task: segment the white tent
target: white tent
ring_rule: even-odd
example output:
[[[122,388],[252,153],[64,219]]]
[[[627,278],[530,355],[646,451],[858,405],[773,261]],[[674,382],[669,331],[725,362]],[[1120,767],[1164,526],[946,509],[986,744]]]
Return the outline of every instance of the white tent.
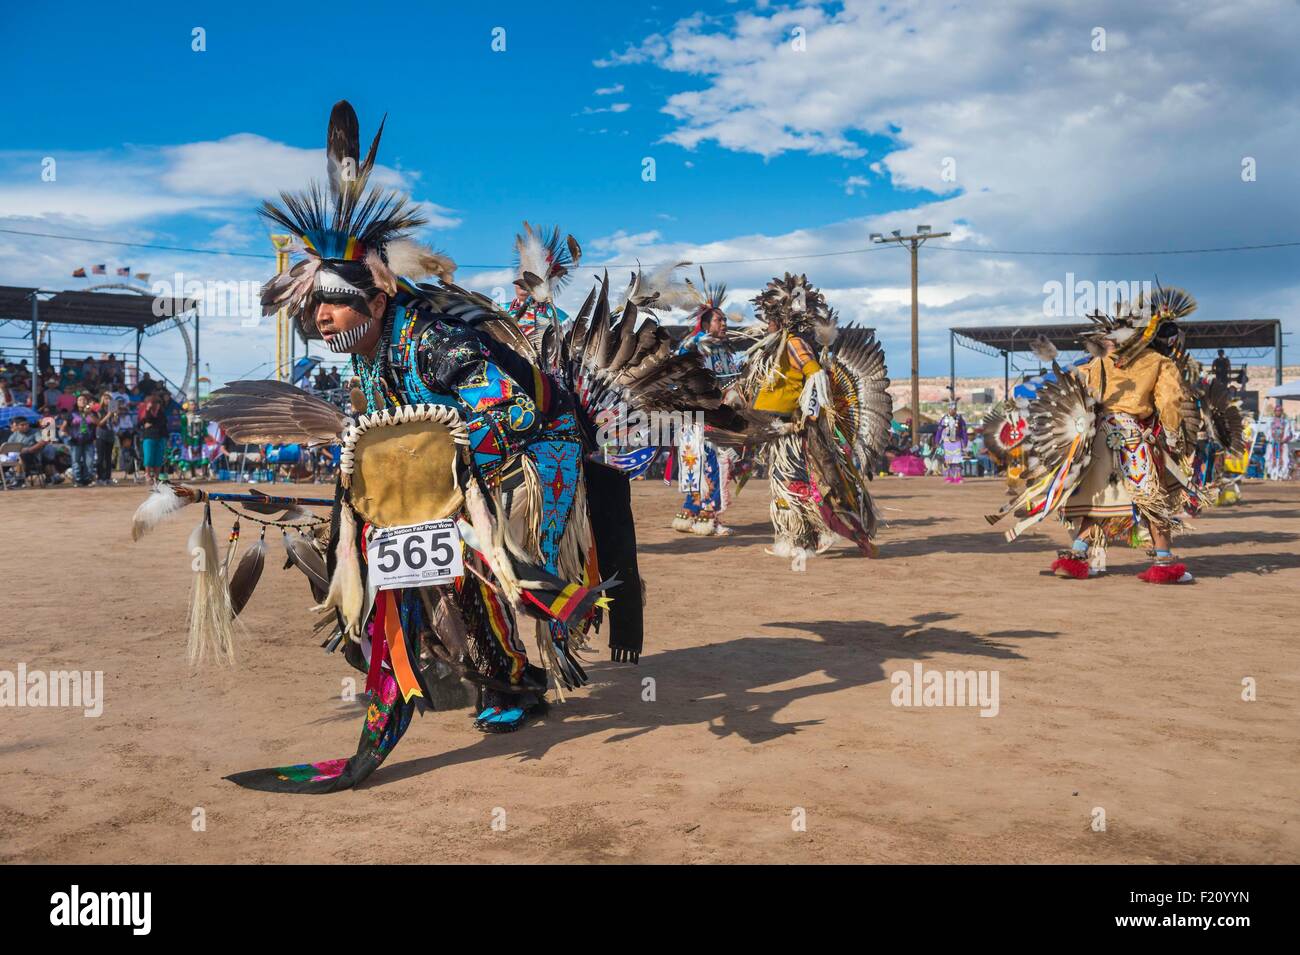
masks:
[[[1274,387],[1267,392],[1267,397],[1273,399],[1291,399],[1300,400],[1300,380],[1280,384]]]

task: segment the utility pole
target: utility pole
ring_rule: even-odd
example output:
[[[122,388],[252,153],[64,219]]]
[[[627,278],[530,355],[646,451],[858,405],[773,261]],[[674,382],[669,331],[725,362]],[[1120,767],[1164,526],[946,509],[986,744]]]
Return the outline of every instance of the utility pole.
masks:
[[[878,233],[871,233],[870,240],[875,243],[896,243],[909,246],[911,251],[911,404],[910,445],[915,448],[918,443],[918,423],[920,414],[919,385],[919,333],[918,310],[918,249],[928,239],[950,236],[951,232],[933,233],[929,225],[917,225],[915,234],[905,236],[898,230],[894,230],[889,237]]]

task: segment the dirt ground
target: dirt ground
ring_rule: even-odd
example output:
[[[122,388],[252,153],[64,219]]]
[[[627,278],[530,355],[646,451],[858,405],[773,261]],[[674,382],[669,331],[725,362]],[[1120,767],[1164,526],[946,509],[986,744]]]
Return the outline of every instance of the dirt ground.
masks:
[[[980,516],[1002,502],[1001,484],[989,479],[953,487],[927,478],[878,480],[874,486],[889,522],[875,562],[835,550],[798,575],[763,550],[769,540],[764,486],[747,487],[732,512],[735,538],[698,540],[667,529],[678,497],[658,482],[635,485],[642,567],[649,588],[648,651],[639,666],[594,661],[591,684],[522,732],[483,737],[461,711],[418,715],[387,763],[359,790],[315,797],[245,791],[220,778],[234,771],[353,753],[362,709],[339,698],[350,668],[311,639],[305,580],[272,560],[245,616],[250,629],[237,670],[188,669],[182,623],[190,573],[185,545],[197,508],[133,545],[127,530],[141,487],[0,493],[4,546],[0,670],[103,670],[106,702],[98,719],[67,708],[0,708],[0,862],[1300,862],[1300,683],[1295,624],[1300,585],[1300,485],[1248,484],[1243,506],[1206,513],[1178,548],[1200,579],[1189,587],[1154,587],[1134,579],[1144,555],[1126,548],[1112,552],[1110,578],[1078,582],[1043,575],[1064,533],[1057,525],[1009,546]],[[892,704],[892,673],[928,669],[996,672],[1000,706],[992,718],[971,707],[905,707]],[[1254,678],[1257,700],[1243,701],[1243,679]]]

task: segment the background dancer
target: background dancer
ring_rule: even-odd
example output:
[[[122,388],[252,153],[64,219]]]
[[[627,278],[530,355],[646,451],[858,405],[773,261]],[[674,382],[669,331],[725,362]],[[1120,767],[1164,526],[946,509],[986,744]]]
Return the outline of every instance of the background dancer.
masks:
[[[942,451],[944,466],[945,483],[960,484],[963,478],[963,464],[969,441],[967,423],[958,410],[958,402],[954,399],[949,403],[948,410],[938,423],[935,435],[936,447]]]
[[[1149,535],[1154,549],[1154,563],[1138,577],[1152,583],[1188,583],[1194,578],[1171,551],[1171,538],[1180,513],[1196,493],[1190,485],[1190,468],[1179,459],[1190,459],[1200,422],[1199,412],[1176,362],[1150,347],[1161,325],[1173,322],[1196,309],[1192,297],[1180,289],[1160,289],[1150,300],[1117,307],[1114,317],[1098,312],[1089,316],[1097,327],[1084,341],[1097,357],[1070,375],[1053,364],[1056,381],[1046,385],[1029,405],[1027,489],[989,520],[993,523],[1012,510],[1022,519],[1006,534],[1009,541],[1050,514],[1059,512],[1072,528],[1073,543],[1053,561],[1052,571],[1061,577],[1082,579],[1106,572],[1105,540],[1137,530]]]
[[[682,508],[672,523],[673,530],[704,536],[730,536],[734,531],[722,523],[721,516],[730,504],[732,496],[731,482],[741,476],[742,454],[732,447],[721,447],[706,438],[702,422],[687,422],[676,447],[680,459],[679,486],[685,496]],[[679,348],[679,354],[698,352],[705,365],[714,375],[725,400],[743,403],[743,396],[733,389],[743,369],[742,358],[734,344],[728,339],[727,314],[722,307],[727,293],[724,283],[708,284],[701,269],[700,303],[693,314],[692,329]]]
[[[742,387],[754,410],[782,419],[787,433],[766,447],[774,538],[773,555],[790,559],[792,571],[805,571],[808,557],[828,550],[838,535],[850,539],[866,557],[877,551],[872,541],[878,518],[866,485],[880,464],[889,441],[892,410],[883,352],[868,329],[840,329],[822,294],[801,275],[786,274],[773,280],[753,301],[767,328],[767,335],[751,349]]]

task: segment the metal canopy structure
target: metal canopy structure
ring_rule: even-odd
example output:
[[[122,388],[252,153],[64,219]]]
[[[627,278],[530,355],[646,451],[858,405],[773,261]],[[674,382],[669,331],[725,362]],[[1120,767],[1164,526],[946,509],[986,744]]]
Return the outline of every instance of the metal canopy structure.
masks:
[[[1058,323],[950,328],[950,385],[955,390],[955,344],[994,357],[1003,356],[1005,385],[1009,388],[1012,356],[1019,353],[1032,353],[1031,344],[1040,336],[1045,337],[1064,354],[1083,352],[1080,335],[1095,329],[1092,323]],[[1278,385],[1282,381],[1283,349],[1281,320],[1276,319],[1246,319],[1242,320],[1191,320],[1178,323],[1186,334],[1186,346],[1194,356],[1205,357],[1219,349],[1240,358],[1259,358],[1273,352]]]
[[[197,394],[198,362],[198,300],[193,298],[158,298],[132,286],[107,285],[98,290],[72,290],[58,291],[27,287],[0,286],[0,325],[29,321],[32,353],[31,407],[36,408],[40,389],[37,378],[40,364],[38,354],[39,326],[43,324],[86,334],[122,334],[134,331],[136,343],[136,366],[139,367],[141,338],[162,329],[158,326],[179,324],[180,316],[193,312],[195,329],[193,363]],[[134,294],[112,294],[114,287]]]
[[[82,290],[52,291],[33,288],[0,286],[0,321],[29,321],[33,316],[33,296],[37,297],[36,314],[40,322],[62,326],[72,326],[71,330],[92,333],[144,332],[156,325],[172,322],[174,317],[194,310],[198,304],[196,299],[156,299],[149,295],[113,294],[107,292]]]

